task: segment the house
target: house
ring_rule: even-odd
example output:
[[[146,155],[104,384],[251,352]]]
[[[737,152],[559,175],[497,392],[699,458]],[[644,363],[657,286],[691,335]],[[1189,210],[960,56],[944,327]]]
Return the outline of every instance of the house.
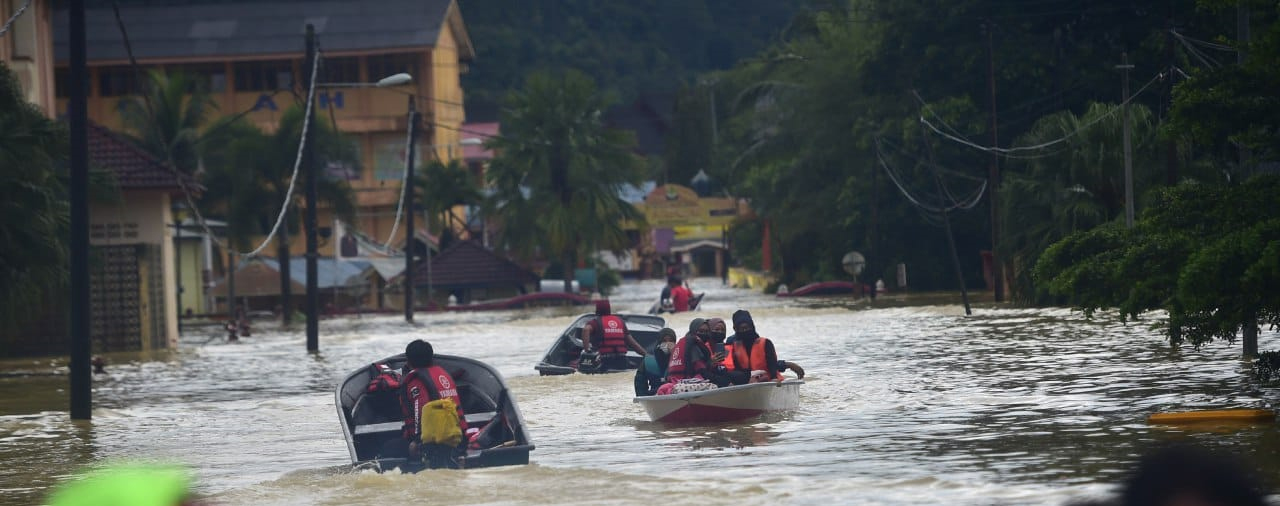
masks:
[[[460,77],[475,54],[456,0],[320,0],[303,3],[281,0],[229,4],[206,0],[120,0],[120,17],[129,34],[130,54],[110,3],[99,2],[87,12],[87,40],[90,89],[87,108],[91,119],[115,130],[123,127],[118,105],[141,90],[130,55],[143,70],[156,69],[195,76],[224,115],[243,114],[245,119],[270,132],[301,91],[305,24],[314,25],[321,55],[316,115],[334,120],[339,129],[358,140],[360,159],[359,167],[326,167],[327,176],[346,179],[355,189],[358,221],[350,226],[373,238],[389,236],[396,222],[405,158],[408,100],[413,95],[423,120],[417,147],[417,164],[435,157],[444,160],[461,153],[459,133],[464,117]],[[68,60],[67,12],[64,7],[54,13],[56,59],[57,111],[66,111]],[[334,235],[320,246],[320,255],[330,258],[345,237],[334,234],[341,227],[324,206],[317,213],[322,235]],[[412,239],[424,248],[425,227],[411,232],[400,226],[390,242],[400,249]],[[412,84],[381,88],[363,85],[397,73],[411,74]],[[291,241],[291,253],[303,254],[304,240]]]
[[[682,272],[693,275],[711,275],[722,276],[726,273],[728,248],[727,229],[740,215],[739,203],[730,197],[701,196],[689,187],[669,183],[655,186],[644,197],[642,202],[634,204],[644,216],[650,228],[650,233],[641,249],[641,259],[649,273],[660,272],[654,268],[660,264],[668,266],[679,265]]]
[[[536,291],[540,279],[538,275],[499,255],[473,240],[458,240],[427,262],[423,262],[414,273],[414,283],[419,291],[428,294],[429,298],[437,304],[441,302],[438,298],[446,298],[452,294],[460,305],[474,301],[506,297]]]
[[[317,260],[317,282],[322,306],[332,311],[343,311],[370,308],[376,300],[379,288],[384,282],[370,262],[338,260],[323,257]],[[250,311],[273,311],[282,305],[280,264],[273,258],[256,257],[241,262],[234,271],[235,295],[238,302]],[[305,263],[300,257],[289,262],[289,279],[292,287],[293,307],[303,307],[306,277]],[[230,285],[226,277],[210,286],[209,295],[214,300],[220,313],[226,311]]]

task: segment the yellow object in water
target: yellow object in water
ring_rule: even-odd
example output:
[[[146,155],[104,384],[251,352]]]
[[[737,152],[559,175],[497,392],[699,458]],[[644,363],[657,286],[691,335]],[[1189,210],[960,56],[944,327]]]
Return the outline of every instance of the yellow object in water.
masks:
[[[1148,422],[1154,424],[1181,424],[1211,422],[1269,422],[1275,420],[1275,411],[1266,409],[1230,409],[1226,410],[1207,410],[1180,412],[1170,412],[1153,414],[1148,418]]]

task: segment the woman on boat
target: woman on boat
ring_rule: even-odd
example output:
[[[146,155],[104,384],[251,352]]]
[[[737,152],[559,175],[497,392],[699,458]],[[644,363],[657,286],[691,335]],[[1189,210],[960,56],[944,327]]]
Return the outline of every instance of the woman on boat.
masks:
[[[634,385],[636,396],[648,396],[655,395],[657,391],[664,383],[670,357],[675,348],[677,339],[675,331],[669,328],[663,328],[659,333],[659,342],[656,346],[653,353],[645,357],[635,376]]]
[[[713,352],[710,341],[710,326],[707,321],[701,318],[691,320],[689,333],[677,343],[668,365],[667,384],[675,384],[685,380],[699,379],[708,381],[716,386],[724,386],[731,383],[720,362],[724,358],[723,354]],[[657,395],[663,395],[663,390],[671,390],[664,386]]]

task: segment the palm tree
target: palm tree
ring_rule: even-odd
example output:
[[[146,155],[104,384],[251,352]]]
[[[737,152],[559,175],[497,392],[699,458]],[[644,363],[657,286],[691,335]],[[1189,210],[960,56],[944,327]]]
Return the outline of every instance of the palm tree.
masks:
[[[301,168],[290,201],[286,201],[301,136],[303,109],[294,105],[284,113],[275,132],[269,134],[244,121],[232,119],[213,127],[205,149],[205,165],[208,170],[203,179],[206,189],[201,201],[202,207],[219,209],[227,219],[229,238],[234,249],[243,252],[255,246],[250,240],[255,236],[270,233],[281,210],[281,203],[287,204],[286,219],[279,229],[276,244],[281,274],[281,289],[286,324],[291,318],[289,264],[289,233],[298,229],[297,209],[301,202],[303,173]],[[355,143],[322,121],[317,121],[311,125],[316,130],[313,139],[316,168],[335,163],[358,166]],[[321,178],[317,182],[317,191],[320,202],[330,205],[337,217],[348,223],[355,223],[355,196],[347,181]]]
[[[1125,204],[1122,139],[1122,119],[1115,105],[1094,103],[1080,117],[1066,110],[1042,118],[1014,145],[1037,145],[1067,136],[1067,142],[1046,148],[1046,155],[1018,161],[1006,172],[1000,191],[1000,218],[1005,229],[1000,254],[1014,263],[1013,296],[1025,302],[1035,302],[1038,295],[1032,282],[1030,269],[1046,248],[1075,231],[1090,229],[1123,215]],[[1134,105],[1130,110],[1133,139],[1133,167],[1135,194],[1151,189],[1160,182],[1155,120],[1147,108]]]
[[[442,233],[451,232],[456,224],[461,223],[465,228],[466,220],[456,215],[454,209],[460,206],[474,206],[482,203],[483,197],[476,183],[467,169],[457,160],[450,160],[447,164],[437,159],[428,163],[415,181],[415,201],[421,202],[428,216],[428,230],[438,230]]]
[[[618,191],[623,184],[636,184],[643,178],[643,163],[633,152],[634,138],[628,133],[606,127],[602,120],[603,111],[613,103],[612,99],[599,91],[591,78],[578,71],[572,70],[557,74],[538,72],[529,76],[523,89],[510,93],[502,119],[503,136],[489,141],[498,154],[487,173],[494,191],[489,207],[501,222],[500,243],[527,256],[542,247],[546,253],[558,256],[563,266],[565,291],[571,291],[574,267],[582,254],[604,249],[621,252],[631,245],[621,225],[626,221],[643,222],[642,214],[619,197]]]
[[[181,73],[167,74],[159,70],[151,70],[147,72],[145,96],[121,99],[120,110],[125,127],[143,149],[181,171],[189,174],[195,172],[199,164],[200,145],[204,134],[202,130],[210,115],[219,108],[208,92],[189,76]]]
[[[27,102],[15,76],[0,61],[0,301],[0,328],[21,323],[38,308],[44,298],[66,284],[70,209],[65,186],[58,176],[58,168],[68,150],[67,133],[62,125],[45,117],[34,105]]]

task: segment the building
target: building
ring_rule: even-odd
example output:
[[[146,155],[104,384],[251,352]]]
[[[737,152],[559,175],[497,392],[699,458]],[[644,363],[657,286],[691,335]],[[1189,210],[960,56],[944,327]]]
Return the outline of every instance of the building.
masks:
[[[678,265],[685,274],[725,276],[727,266],[727,229],[743,211],[733,197],[701,197],[690,187],[672,184],[654,186],[636,206],[645,217],[650,229],[650,236],[640,250],[641,272],[653,273],[660,272],[655,264]]]
[[[16,74],[29,102],[36,104],[51,118],[55,115],[54,82],[52,12],[52,0],[20,0],[0,0],[0,24],[4,23],[26,5],[25,10],[17,17],[7,33],[0,37],[0,59]]]
[[[414,96],[423,120],[416,161],[420,164],[435,157],[443,160],[460,153],[463,100],[460,77],[475,54],[455,0],[264,1],[223,3],[157,0],[146,2],[121,2],[121,21],[126,25],[133,56],[141,68],[193,74],[211,94],[222,115],[240,114],[268,132],[275,128],[284,111],[301,95],[305,24],[314,25],[322,54],[316,115],[334,120],[340,130],[359,140],[360,167],[325,167],[327,176],[347,179],[356,192],[359,212],[355,227],[369,237],[385,238],[392,229],[399,201],[404,164],[409,96]],[[89,9],[87,31],[90,84],[89,118],[112,129],[121,129],[120,102],[142,89],[111,6]],[[68,54],[65,9],[54,14],[56,54],[57,111],[65,112]],[[414,76],[411,84],[385,88],[351,86],[403,72]],[[340,229],[323,207],[318,216],[322,236]],[[333,237],[320,245],[321,255],[333,256],[343,237]],[[401,227],[391,244],[402,248],[408,236]],[[289,245],[295,254],[304,252],[304,241],[296,240]],[[414,231],[420,243],[426,233]]]

